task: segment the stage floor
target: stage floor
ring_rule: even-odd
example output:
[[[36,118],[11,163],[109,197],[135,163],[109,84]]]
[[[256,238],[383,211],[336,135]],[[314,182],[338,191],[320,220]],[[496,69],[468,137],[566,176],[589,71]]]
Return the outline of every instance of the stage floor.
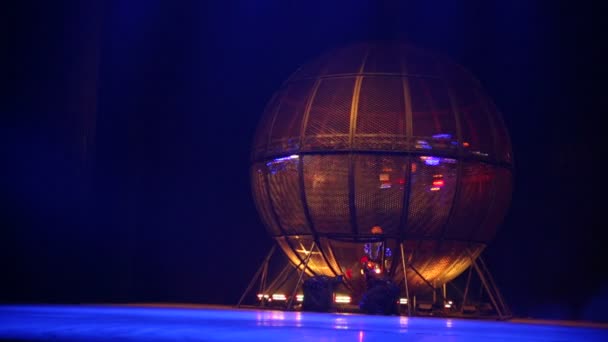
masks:
[[[560,322],[518,321],[505,322],[456,319],[385,316],[370,316],[354,314],[334,314],[241,309],[226,307],[187,305],[74,305],[70,306],[48,305],[0,305],[0,340],[35,341],[263,341],[395,341],[399,340],[420,341],[608,341],[608,329],[605,325]]]

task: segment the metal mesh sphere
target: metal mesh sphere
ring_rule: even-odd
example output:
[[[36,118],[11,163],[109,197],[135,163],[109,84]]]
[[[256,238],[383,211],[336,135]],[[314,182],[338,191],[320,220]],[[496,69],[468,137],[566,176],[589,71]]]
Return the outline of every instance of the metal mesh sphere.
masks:
[[[461,67],[447,60],[411,46],[394,43],[371,43],[355,45],[331,51],[301,68],[286,81],[267,106],[254,139],[251,174],[254,196],[258,210],[268,230],[294,264],[299,264],[307,257],[313,240],[321,251],[313,253],[307,270],[309,274],[335,275],[346,274],[354,289],[360,276],[359,258],[381,242],[384,270],[398,281],[404,277],[398,265],[400,243],[404,241],[405,257],[414,268],[406,274],[414,292],[426,284],[441,285],[464,271],[492,238],[507,209],[511,193],[511,147],[505,127],[499,113],[473,77]],[[371,228],[381,226],[382,234],[372,234]]]

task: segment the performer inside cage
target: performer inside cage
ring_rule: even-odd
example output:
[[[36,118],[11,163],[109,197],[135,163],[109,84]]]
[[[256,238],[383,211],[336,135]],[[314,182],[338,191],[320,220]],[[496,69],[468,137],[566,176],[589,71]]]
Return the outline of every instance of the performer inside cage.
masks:
[[[376,279],[385,277],[386,265],[388,262],[387,258],[391,257],[391,252],[390,248],[386,248],[383,237],[379,236],[370,242],[364,244],[364,254],[360,259],[361,271],[369,288],[370,282]],[[374,225],[371,229],[372,235],[383,235],[383,229],[378,225]]]

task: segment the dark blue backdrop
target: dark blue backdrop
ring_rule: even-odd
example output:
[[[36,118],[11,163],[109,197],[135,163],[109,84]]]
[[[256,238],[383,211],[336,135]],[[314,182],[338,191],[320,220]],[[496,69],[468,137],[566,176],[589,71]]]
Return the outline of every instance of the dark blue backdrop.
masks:
[[[266,101],[290,73],[307,60],[334,46],[363,39],[403,39],[449,56],[472,71],[479,78],[502,111],[512,136],[516,168],[516,180],[512,206],[499,235],[487,251],[487,260],[516,314],[543,317],[607,319],[600,309],[608,296],[602,199],[601,144],[601,43],[595,8],[578,3],[568,6],[559,2],[501,1],[495,2],[411,1],[147,1],[21,2],[1,5],[1,130],[2,171],[0,179],[0,259],[2,270],[0,302],[171,301],[234,303],[271,244],[251,202],[248,174],[249,144]]]

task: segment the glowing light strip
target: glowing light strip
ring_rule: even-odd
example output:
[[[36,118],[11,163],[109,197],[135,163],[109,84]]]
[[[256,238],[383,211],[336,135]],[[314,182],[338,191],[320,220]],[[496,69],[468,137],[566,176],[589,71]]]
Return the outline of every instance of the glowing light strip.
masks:
[[[283,294],[273,294],[272,297],[273,300],[280,301],[284,301],[286,300],[286,296]]]
[[[299,156],[294,154],[286,157],[277,158],[270,161],[266,164],[268,166],[275,163],[278,163],[290,160],[298,159],[299,157]]]
[[[335,303],[350,303],[351,301],[351,297],[346,295],[336,295],[335,298]]]

